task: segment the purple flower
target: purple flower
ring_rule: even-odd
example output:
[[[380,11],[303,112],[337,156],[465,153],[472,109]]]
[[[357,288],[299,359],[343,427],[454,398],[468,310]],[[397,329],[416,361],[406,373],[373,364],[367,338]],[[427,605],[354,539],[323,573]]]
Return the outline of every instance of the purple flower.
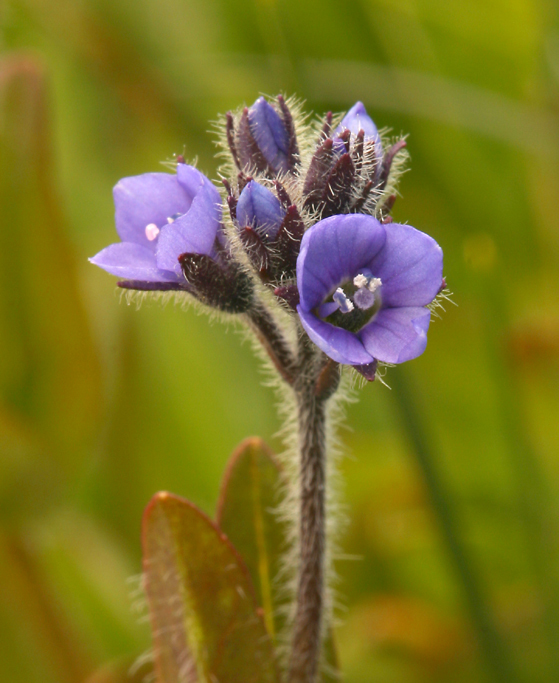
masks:
[[[215,255],[216,238],[220,238],[221,200],[219,193],[206,176],[193,167],[179,162],[176,174],[158,173],[149,173],[121,179],[114,188],[115,218],[117,231],[122,241],[105,248],[89,261],[124,280],[132,281],[138,289],[160,289],[189,288],[178,260],[183,253]]]
[[[240,227],[253,227],[262,239],[269,241],[274,240],[283,221],[286,212],[282,207],[277,197],[268,189],[252,179],[244,188],[241,193],[236,208],[236,217]]]
[[[364,131],[364,141],[374,140],[375,145],[375,151],[377,158],[382,158],[383,150],[378,130],[373,121],[368,114],[362,102],[358,101],[346,114],[334,132],[336,136],[348,129],[353,137],[357,136],[361,129]]]
[[[334,361],[355,366],[367,366],[375,362],[400,363],[417,357],[424,351],[427,341],[426,335],[430,320],[430,311],[426,306],[433,301],[442,284],[442,250],[432,238],[410,226],[392,223],[385,226],[372,216],[356,214],[332,216],[318,222],[305,233],[297,263],[297,282],[301,301],[297,308],[302,324],[312,341]]]

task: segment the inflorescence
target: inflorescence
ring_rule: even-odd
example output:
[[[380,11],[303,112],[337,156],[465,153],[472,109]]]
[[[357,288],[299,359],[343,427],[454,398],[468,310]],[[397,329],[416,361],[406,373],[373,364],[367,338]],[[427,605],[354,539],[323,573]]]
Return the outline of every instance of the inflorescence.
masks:
[[[178,155],[174,173],[150,173],[122,179],[114,188],[117,231],[122,241],[104,249],[90,261],[120,278],[119,287],[133,290],[182,292],[217,310],[232,314],[248,314],[274,304],[288,311],[314,343],[334,362],[352,366],[369,380],[375,379],[378,363],[402,363],[424,352],[433,301],[445,286],[442,273],[442,250],[431,237],[407,225],[393,223],[390,213],[395,200],[396,184],[406,158],[405,139],[390,143],[382,137],[360,101],[339,122],[330,114],[311,124],[301,114],[299,105],[280,96],[271,101],[261,97],[249,108],[225,115],[219,139],[226,161],[222,169],[221,191],[203,174]],[[273,298],[264,296],[264,288],[273,293]]]

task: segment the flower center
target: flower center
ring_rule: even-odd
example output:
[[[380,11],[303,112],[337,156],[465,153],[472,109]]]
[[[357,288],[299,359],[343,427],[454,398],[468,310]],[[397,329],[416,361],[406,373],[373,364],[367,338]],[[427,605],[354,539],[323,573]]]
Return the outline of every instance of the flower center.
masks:
[[[160,232],[160,228],[154,223],[151,223],[145,226],[145,235],[149,241],[154,241],[158,236]],[[171,224],[178,218],[183,214],[176,213],[171,216],[167,218],[167,223]]]
[[[341,327],[355,333],[364,327],[378,311],[381,305],[380,290],[382,283],[381,279],[373,277],[370,271],[366,270],[343,284],[335,290],[330,299],[320,306],[318,310],[319,317],[336,326]]]

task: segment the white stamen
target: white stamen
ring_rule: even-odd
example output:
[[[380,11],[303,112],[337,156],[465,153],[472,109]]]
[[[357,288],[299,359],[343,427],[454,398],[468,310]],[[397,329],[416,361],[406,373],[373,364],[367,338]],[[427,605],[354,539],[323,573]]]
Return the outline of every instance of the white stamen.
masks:
[[[342,288],[339,287],[334,293],[332,298],[339,306],[339,310],[343,313],[348,313],[354,310],[354,306],[352,301],[347,297]]]
[[[369,278],[368,278],[363,274],[358,274],[358,275],[354,277],[353,282],[354,286],[358,288],[361,288],[367,286]]]
[[[373,293],[377,291],[382,284],[381,278],[368,277],[362,273],[361,273],[353,278],[353,283],[356,288],[361,289],[366,287],[369,291]]]
[[[149,241],[152,241],[156,239],[160,231],[156,224],[154,223],[149,223],[145,228],[145,232],[146,236]]]
[[[381,279],[379,278],[371,278],[367,284],[367,288],[370,292],[374,293],[375,292],[381,287],[382,283]]]

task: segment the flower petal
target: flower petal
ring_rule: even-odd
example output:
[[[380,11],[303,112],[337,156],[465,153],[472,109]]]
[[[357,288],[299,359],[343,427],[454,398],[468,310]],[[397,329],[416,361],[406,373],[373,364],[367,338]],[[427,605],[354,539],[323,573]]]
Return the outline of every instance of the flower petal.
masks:
[[[193,196],[180,184],[175,174],[159,173],[147,173],[141,175],[123,178],[118,182],[113,191],[115,207],[115,217],[117,232],[123,242],[132,242],[143,245],[152,251],[155,251],[155,242],[148,240],[145,231],[147,225],[154,223],[159,229],[167,223],[167,218],[179,213],[186,213],[190,208]]]
[[[249,110],[248,114],[250,130],[262,153],[270,165],[275,170],[288,170],[289,137],[284,122],[272,105],[267,102],[264,97],[260,97]]]
[[[156,252],[158,268],[175,272],[178,277],[182,273],[178,258],[185,253],[212,255],[221,219],[221,198],[217,188],[204,176],[202,184],[196,195],[188,212],[170,224],[163,227],[159,236]]]
[[[383,151],[378,130],[372,119],[368,114],[362,102],[358,101],[346,114],[335,131],[336,135],[347,129],[354,135],[358,134],[361,129],[365,134],[365,139],[370,138],[375,139],[375,147],[377,159],[382,157]]]
[[[415,358],[424,352],[427,342],[426,334],[430,323],[430,309],[419,307],[387,308],[381,310],[368,325],[363,328],[358,334],[367,352],[377,360],[388,363],[401,363]]]
[[[241,192],[236,209],[237,219],[241,227],[252,226],[262,236],[273,240],[276,236],[285,214],[277,197],[269,190],[255,181],[250,181]]]
[[[300,253],[297,262],[297,281],[303,309],[309,311],[320,305],[345,280],[351,279],[370,263],[382,249],[385,243],[386,235],[385,227],[376,219],[371,216],[356,214],[335,215],[318,222],[305,233],[302,240]]]
[[[194,198],[205,181],[209,181],[209,179],[195,167],[180,162],[177,166],[177,180],[191,198]]]
[[[382,301],[385,308],[416,306],[424,306],[430,303],[438,293],[442,280],[443,256],[442,249],[430,236],[410,226],[392,223],[386,227],[386,242],[383,250],[372,259],[369,267],[374,276],[382,279]]]
[[[319,319],[311,312],[305,311],[300,304],[297,308],[302,324],[310,339],[327,355],[338,363],[355,365],[368,364],[375,360],[366,350],[361,342],[355,334]]]
[[[139,244],[128,242],[122,242],[108,246],[89,260],[94,264],[102,268],[108,272],[121,278],[146,282],[177,282],[184,277],[179,278],[175,273],[158,269],[155,254],[149,249]]]

